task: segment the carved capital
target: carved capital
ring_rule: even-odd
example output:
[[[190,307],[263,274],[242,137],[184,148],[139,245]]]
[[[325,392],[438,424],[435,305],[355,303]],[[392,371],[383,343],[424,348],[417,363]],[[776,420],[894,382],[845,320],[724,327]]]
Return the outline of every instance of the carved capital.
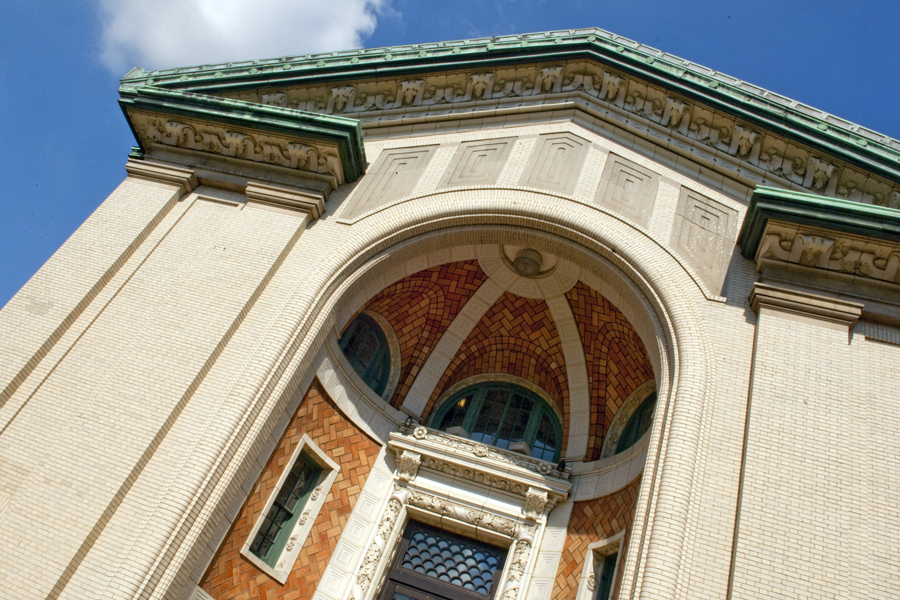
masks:
[[[408,450],[404,450],[399,457],[398,466],[398,476],[400,480],[410,482],[416,477],[421,464],[422,458],[420,454]]]
[[[139,160],[129,160],[126,164],[126,171],[129,176],[179,185],[182,189],[182,194],[188,194],[199,186],[199,182],[193,170],[168,164]]]
[[[317,219],[325,210],[323,195],[285,186],[277,186],[255,182],[251,182],[247,185],[245,193],[249,201],[291,210],[308,213],[313,221]]]
[[[536,522],[543,514],[544,509],[548,502],[548,492],[531,487],[528,490],[525,497],[524,510],[525,518]]]
[[[807,317],[840,327],[849,329],[860,319],[863,305],[859,303],[818,295],[796,290],[782,288],[769,284],[755,283],[750,298],[752,308],[759,313],[764,309]]]

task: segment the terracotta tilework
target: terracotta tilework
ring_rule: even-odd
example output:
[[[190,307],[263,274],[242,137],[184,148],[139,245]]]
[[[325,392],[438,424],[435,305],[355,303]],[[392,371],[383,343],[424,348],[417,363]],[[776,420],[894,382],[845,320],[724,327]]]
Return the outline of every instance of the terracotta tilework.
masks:
[[[595,460],[599,458],[606,432],[614,416],[626,398],[641,384],[653,378],[653,371],[643,343],[631,325],[620,311],[606,299],[579,281],[566,295],[578,324],[584,347],[586,364],[591,392],[592,410],[587,460]]]
[[[338,411],[318,381],[314,381],[213,560],[200,586],[216,600],[292,600],[310,597],[319,581],[380,449],[379,445],[366,436]],[[341,469],[298,558],[293,571],[283,586],[240,556],[240,552],[293,451],[305,432]]]
[[[401,375],[391,403],[395,407],[401,405],[416,376],[440,337],[466,302],[487,278],[475,260],[445,264],[418,272],[388,287],[369,301],[365,308],[383,315],[393,326],[399,339],[401,352]]]
[[[486,373],[505,373],[519,376],[532,382],[546,391],[557,403],[564,416],[564,441],[567,437],[568,383],[565,364],[557,330],[549,309],[544,301],[524,298],[507,292],[488,310],[463,343],[433,392],[424,414],[429,414],[443,391],[461,380],[474,375]]]
[[[640,486],[640,477],[618,492],[602,498],[581,502],[575,502],[568,527],[566,543],[564,547],[554,588],[553,600],[575,598],[589,544],[611,537],[623,529],[627,529],[625,539],[620,547],[619,564],[623,564],[630,537],[630,533]],[[621,570],[619,567],[611,598],[616,598]]]

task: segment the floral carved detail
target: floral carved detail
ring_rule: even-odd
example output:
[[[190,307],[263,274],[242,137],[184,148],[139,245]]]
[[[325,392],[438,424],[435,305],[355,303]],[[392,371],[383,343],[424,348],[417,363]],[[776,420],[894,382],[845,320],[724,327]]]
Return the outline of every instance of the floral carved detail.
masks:
[[[298,520],[298,524],[300,525],[304,525],[307,521],[308,520],[310,515],[310,511],[307,510],[302,513]]]
[[[478,457],[486,457],[488,454],[488,447],[482,444],[477,444],[473,450],[473,454]]]
[[[405,449],[399,457],[398,472],[399,479],[408,482],[412,481],[417,475],[422,459],[421,455]]]
[[[512,560],[506,580],[502,590],[501,600],[514,600],[518,597],[523,576],[529,560],[533,544],[532,539],[528,536],[522,536],[520,532],[520,538],[516,541]]]
[[[298,538],[295,534],[294,536],[291,536],[286,545],[286,550],[289,551],[293,550],[297,542]]]
[[[543,514],[544,509],[548,502],[548,492],[533,488],[529,488],[528,492],[526,493],[524,510],[525,518],[535,521],[539,519]]]
[[[315,501],[318,499],[321,494],[323,490],[322,486],[317,486],[313,491],[310,497],[310,500]]]
[[[420,426],[416,426],[412,434],[415,439],[420,440],[425,439],[428,432],[427,428]]]
[[[359,600],[364,597],[372,582],[379,563],[403,506],[402,498],[392,496],[389,501],[380,521],[374,538],[368,548],[356,579],[355,585],[350,595],[350,600]]]
[[[517,531],[517,527],[516,522],[510,519],[475,510],[465,512],[469,521],[477,526],[492,530],[510,536],[514,536]]]

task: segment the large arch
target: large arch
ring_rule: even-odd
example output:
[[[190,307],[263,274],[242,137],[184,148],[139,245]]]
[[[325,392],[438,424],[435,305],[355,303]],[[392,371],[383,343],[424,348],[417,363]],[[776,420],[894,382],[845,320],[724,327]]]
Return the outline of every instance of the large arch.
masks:
[[[708,403],[712,364],[706,355],[705,333],[695,305],[706,298],[693,279],[662,246],[632,226],[601,211],[552,194],[488,189],[451,191],[408,200],[356,222],[353,236],[322,261],[303,284],[303,290],[316,290],[315,294],[296,292],[259,346],[261,355],[250,361],[243,377],[255,390],[241,418],[256,424],[244,427],[245,435],[222,441],[226,448],[203,489],[195,490],[187,518],[172,528],[167,543],[172,559],[197,555],[188,551],[224,512],[240,486],[232,478],[215,476],[215,472],[225,473],[229,466],[254,460],[262,447],[258,437],[303,381],[310,381],[313,358],[331,330],[341,329],[371,296],[407,275],[444,262],[474,258],[477,246],[513,242],[545,249],[580,266],[579,279],[621,308],[647,347],[659,388],[661,418],[655,420],[632,538],[635,545],[626,562],[622,589],[639,595],[642,578],[653,577],[655,588],[675,591],[681,569],[672,566],[691,555],[685,532],[693,518],[691,497],[701,431]],[[183,560],[161,561],[143,583],[152,587],[157,577],[164,585],[192,565]],[[314,227],[305,241],[315,244]]]

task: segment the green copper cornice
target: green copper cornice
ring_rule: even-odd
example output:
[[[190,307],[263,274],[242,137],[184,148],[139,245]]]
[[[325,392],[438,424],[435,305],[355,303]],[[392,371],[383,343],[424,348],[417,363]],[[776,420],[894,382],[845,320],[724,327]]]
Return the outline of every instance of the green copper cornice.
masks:
[[[784,97],[677,57],[599,29],[582,29],[359,50],[146,72],[136,68],[123,79],[123,84],[150,84],[171,89],[187,89],[208,94],[220,94],[262,87],[269,88],[330,83],[462,69],[491,68],[526,63],[587,59],[607,65],[773,132],[887,177],[895,181],[900,180],[900,142]]]
[[[257,104],[236,100],[182,91],[165,89],[147,85],[136,87],[126,82],[120,89],[120,105],[139,144],[143,144],[130,114],[132,110],[196,119],[333,144],[337,146],[345,180],[353,181],[365,172],[366,160],[362,137],[362,130],[358,120],[291,109]],[[141,145],[140,153],[148,150]]]
[[[900,243],[900,210],[768,187],[758,186],[754,192],[738,240],[743,256],[754,259],[769,221],[809,226],[837,232],[863,236],[874,239]]]

